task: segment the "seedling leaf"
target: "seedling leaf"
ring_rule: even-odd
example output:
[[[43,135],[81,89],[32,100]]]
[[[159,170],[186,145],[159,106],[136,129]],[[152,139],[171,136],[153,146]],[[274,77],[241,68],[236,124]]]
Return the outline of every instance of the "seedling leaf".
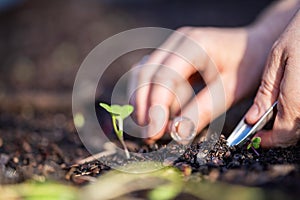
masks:
[[[111,106],[108,105],[104,103],[100,103],[99,105],[104,108],[104,109],[110,113],[112,113],[112,109]]]
[[[256,137],[252,139],[252,146],[256,149],[258,149],[260,147],[261,139],[260,137]]]
[[[134,108],[133,106],[129,105],[119,106],[121,105],[112,105],[110,106],[104,103],[102,103],[98,104],[102,107],[112,115],[118,116],[120,117],[124,120],[126,118],[133,112]]]
[[[126,155],[129,160],[130,156],[130,155],[128,150],[124,141],[123,134],[123,120],[126,118],[133,112],[134,108],[133,106],[129,105],[119,106],[121,105],[112,105],[110,106],[104,103],[100,103],[99,105],[111,114],[113,126],[115,132],[117,136],[124,148],[125,152]]]
[[[251,147],[252,149],[255,153],[255,154],[259,156],[259,153],[255,150],[258,149],[260,147],[261,139],[260,137],[255,137],[251,139],[251,142],[247,145],[247,149],[248,151]]]
[[[122,118],[123,120],[129,116],[133,111],[134,110],[133,106],[129,105],[120,106],[118,105],[112,105],[111,108],[111,113],[116,114]]]

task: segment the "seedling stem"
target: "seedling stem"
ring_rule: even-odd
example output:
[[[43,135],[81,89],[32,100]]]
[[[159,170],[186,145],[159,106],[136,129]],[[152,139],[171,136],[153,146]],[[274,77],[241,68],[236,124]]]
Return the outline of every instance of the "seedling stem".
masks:
[[[260,148],[261,138],[259,137],[254,137],[254,139],[253,137],[251,141],[248,145],[247,148],[249,151],[250,147],[254,152],[255,154],[259,156],[259,153],[255,150],[259,148]]]
[[[124,141],[123,134],[123,120],[129,116],[133,111],[134,110],[133,106],[129,105],[120,106],[118,105],[112,105],[110,106],[104,103],[100,103],[101,108],[102,107],[111,114],[113,126],[115,132],[124,149],[127,159],[131,158],[127,147]]]

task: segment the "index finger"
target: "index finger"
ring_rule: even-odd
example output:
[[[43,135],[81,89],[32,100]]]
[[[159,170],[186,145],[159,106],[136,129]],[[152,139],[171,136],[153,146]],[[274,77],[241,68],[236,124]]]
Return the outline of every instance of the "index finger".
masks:
[[[165,131],[167,126],[167,122],[169,118],[169,109],[176,95],[174,91],[175,91],[179,84],[188,84],[188,78],[193,74],[198,71],[205,72],[204,66],[208,65],[209,58],[204,50],[197,44],[193,41],[186,40],[176,51],[171,54],[164,60],[163,65],[156,71],[155,75],[152,80],[149,99],[150,99],[149,106],[148,110],[154,107],[160,106],[160,113],[165,112],[158,119],[154,118],[150,121],[148,135],[153,140],[159,139],[163,135]],[[208,75],[204,79],[208,80]],[[210,73],[211,75],[214,73]]]

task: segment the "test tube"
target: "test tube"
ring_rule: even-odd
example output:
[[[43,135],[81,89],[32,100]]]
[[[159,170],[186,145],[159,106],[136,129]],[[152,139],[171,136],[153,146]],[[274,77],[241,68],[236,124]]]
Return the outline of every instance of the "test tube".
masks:
[[[177,142],[184,145],[188,144],[193,140],[196,135],[196,132],[194,123],[189,118],[185,117],[176,117],[173,121],[171,125],[171,130],[170,134],[173,139]]]

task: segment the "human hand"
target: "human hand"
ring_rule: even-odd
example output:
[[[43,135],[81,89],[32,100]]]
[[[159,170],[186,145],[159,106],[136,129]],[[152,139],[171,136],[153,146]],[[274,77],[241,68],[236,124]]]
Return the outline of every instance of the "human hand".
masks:
[[[246,115],[246,121],[250,124],[255,123],[272,104],[278,99],[278,110],[272,130],[267,131],[263,130],[255,135],[261,137],[261,147],[274,147],[279,146],[284,147],[296,144],[300,137],[300,11],[298,11],[294,18],[280,37],[275,43],[270,54],[259,89],[255,98],[254,103]]]
[[[146,63],[141,68],[138,76],[140,88],[136,91],[134,104],[136,108],[136,112],[138,123],[144,125],[149,122],[148,136],[149,136],[148,142],[152,142],[162,137],[167,128],[170,115],[180,115],[190,118],[196,126],[197,131],[203,129],[208,123],[226,110],[233,104],[250,93],[259,85],[259,77],[261,77],[264,63],[270,48],[260,37],[259,32],[251,27],[243,28],[196,28],[186,27],[178,30],[182,35],[174,34],[157,50],[152,53]],[[217,83],[218,77],[223,83],[226,101],[222,99],[213,104],[213,100],[210,93],[209,87],[205,87],[189,102],[187,96],[188,96],[186,86],[176,74],[187,80],[194,74],[200,72],[206,84],[212,87]],[[192,48],[188,40],[192,40],[203,49],[196,49]],[[181,98],[183,102],[178,102],[175,97],[175,94]],[[170,49],[172,52],[167,52],[159,49]],[[177,55],[183,55],[188,61]],[[217,109],[214,116],[212,109]],[[150,121],[148,114],[150,109]],[[151,82],[144,86],[142,84]],[[158,105],[160,109],[155,109]]]

